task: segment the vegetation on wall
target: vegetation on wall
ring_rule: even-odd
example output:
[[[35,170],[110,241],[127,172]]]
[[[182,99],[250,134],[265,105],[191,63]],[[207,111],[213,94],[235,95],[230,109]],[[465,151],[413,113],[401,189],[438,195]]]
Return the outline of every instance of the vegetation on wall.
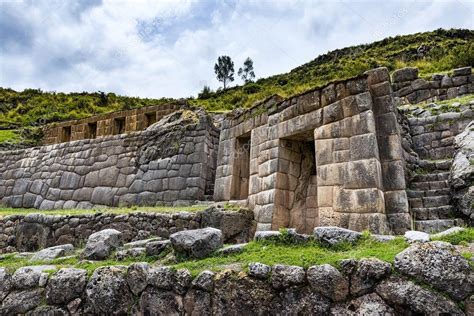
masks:
[[[426,77],[433,73],[446,72],[454,68],[464,66],[474,66],[474,30],[440,30],[387,38],[382,41],[335,50],[319,56],[315,59],[287,73],[260,79],[256,81],[214,92],[207,87],[198,98],[190,98],[189,102],[194,105],[203,107],[211,111],[231,110],[238,107],[249,107],[256,102],[276,93],[286,97],[326,83],[330,81],[354,76],[374,67],[385,66],[391,71],[408,65],[420,68],[420,76]],[[172,99],[153,99],[119,96],[113,93],[95,92],[70,93],[46,92],[36,89],[29,89],[19,92],[6,88],[0,88],[0,130],[42,125],[51,122],[74,119],[121,110],[166,103]],[[13,136],[10,131],[1,135],[3,139]]]

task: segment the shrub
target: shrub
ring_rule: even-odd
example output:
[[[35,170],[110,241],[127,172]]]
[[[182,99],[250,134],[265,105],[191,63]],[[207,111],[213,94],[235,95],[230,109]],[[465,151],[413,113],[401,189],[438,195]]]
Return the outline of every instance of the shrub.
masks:
[[[243,89],[246,94],[253,94],[259,92],[261,90],[261,86],[259,84],[253,83],[249,83],[244,86]]]

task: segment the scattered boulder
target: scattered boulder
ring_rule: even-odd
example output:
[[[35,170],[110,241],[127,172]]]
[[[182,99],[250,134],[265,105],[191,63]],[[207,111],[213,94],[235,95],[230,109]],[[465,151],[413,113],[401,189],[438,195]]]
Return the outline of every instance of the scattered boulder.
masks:
[[[430,291],[410,281],[402,279],[392,276],[392,277],[381,282],[376,288],[376,293],[386,302],[396,310],[397,314],[412,315],[412,314],[435,315],[445,314],[454,315],[464,315],[464,313],[458,308],[456,304],[439,294]]]
[[[115,256],[117,260],[122,261],[120,260],[124,260],[127,258],[138,258],[144,256],[146,253],[146,249],[142,247],[136,247],[134,248],[130,248],[122,250],[116,252]]]
[[[226,255],[240,253],[242,252],[247,244],[248,243],[242,243],[244,244],[240,244],[230,245],[226,246],[218,250],[217,252],[222,255]]]
[[[341,266],[345,274],[349,276],[350,282],[350,294],[354,296],[359,296],[370,292],[378,282],[389,275],[391,271],[391,265],[388,263],[375,258],[371,258],[367,259],[363,259],[359,261],[353,259],[341,260]]]
[[[48,261],[61,257],[69,255],[74,252],[74,246],[71,244],[63,244],[65,245],[60,245],[43,249],[35,253],[30,259],[30,261]]]
[[[171,244],[175,252],[180,255],[187,257],[198,258],[202,258],[206,257],[216,250],[222,247],[223,243],[222,233],[221,230],[210,227],[201,229],[182,231],[172,234],[170,237]]]
[[[427,242],[430,240],[430,236],[427,233],[419,231],[406,231],[404,235],[408,242]]]
[[[141,294],[141,293],[146,287],[148,283],[147,281],[148,277],[148,272],[150,268],[149,263],[140,262],[138,263],[134,263],[128,267],[126,279],[132,293],[137,296]]]
[[[250,277],[254,277],[260,279],[267,279],[270,275],[271,271],[271,267],[267,265],[260,263],[250,263],[248,267]]]
[[[345,300],[349,292],[349,285],[348,281],[337,269],[332,266],[328,264],[322,264],[324,265],[313,266],[307,269],[307,276],[308,282],[311,288],[315,291],[327,297],[335,302]]]
[[[128,314],[128,313],[133,301],[133,297],[130,291],[127,283],[125,279],[125,267],[108,266],[106,267],[101,267],[95,270],[86,287],[86,297],[85,314],[92,314],[123,315]]]
[[[82,256],[86,259],[95,260],[103,260],[109,257],[114,250],[119,247],[123,245],[122,237],[122,233],[114,229],[105,229],[90,235],[87,241],[85,249]]]
[[[279,264],[275,264],[272,269],[272,273],[271,282],[273,287],[277,289],[285,288],[291,285],[302,285],[305,281],[305,272],[303,268],[298,266],[292,266]]]
[[[257,231],[254,236],[254,240],[257,241],[269,240],[270,241],[277,241],[280,239],[281,233],[278,231]]]
[[[152,241],[146,244],[146,255],[149,256],[158,256],[170,246],[171,246],[171,242],[168,240],[165,240],[161,241]]]
[[[395,268],[402,273],[408,276],[413,277],[420,281],[426,282],[435,288],[446,293],[455,300],[462,300],[474,292],[474,273],[471,268],[468,261],[458,253],[453,245],[444,242],[437,241],[424,244],[414,244],[395,256]]]
[[[82,269],[68,268],[61,269],[51,277],[46,288],[46,298],[49,304],[64,305],[77,298],[81,297],[87,282],[87,271]]]
[[[330,315],[337,316],[343,315],[354,316],[358,315],[371,316],[376,316],[381,315],[388,316],[392,316],[396,315],[395,311],[381,299],[378,295],[374,293],[370,293],[343,303],[339,303],[330,309]]]
[[[339,227],[331,226],[325,226],[323,227],[316,227],[314,230],[314,234],[316,239],[323,244],[331,246],[343,242],[354,243],[358,241],[362,235],[361,233],[347,229]]]

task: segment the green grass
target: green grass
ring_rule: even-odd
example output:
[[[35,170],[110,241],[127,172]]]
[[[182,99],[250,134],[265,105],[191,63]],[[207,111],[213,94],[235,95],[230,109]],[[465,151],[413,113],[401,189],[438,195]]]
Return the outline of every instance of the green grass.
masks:
[[[203,205],[195,205],[193,206],[163,206],[147,207],[111,208],[89,209],[70,209],[48,210],[29,209],[13,208],[0,208],[0,217],[4,216],[13,215],[25,215],[29,214],[38,213],[50,215],[80,215],[101,213],[122,214],[126,214],[136,212],[153,212],[162,213],[185,212],[193,212],[205,210],[209,206]]]
[[[193,276],[204,270],[220,271],[225,269],[227,265],[238,263],[245,270],[251,262],[259,262],[269,265],[280,264],[295,265],[307,268],[313,265],[326,263],[337,267],[340,260],[353,258],[357,259],[373,257],[388,262],[392,263],[396,254],[400,252],[409,245],[401,237],[385,243],[378,242],[367,238],[361,241],[355,246],[346,245],[337,249],[329,249],[312,242],[306,244],[292,245],[267,242],[250,242],[241,253],[228,255],[216,255],[200,260],[187,260],[174,265],[175,269],[185,268],[189,270]]]
[[[442,241],[450,243],[454,245],[465,245],[469,243],[473,243],[474,241],[474,228],[470,227],[463,230],[459,232],[454,233],[440,237],[435,238],[434,236],[430,239],[435,240]]]
[[[356,245],[341,245],[337,248],[331,249],[321,246],[315,242],[293,245],[275,242],[251,242],[247,245],[242,253],[227,255],[227,256],[215,254],[210,257],[200,260],[185,260],[171,266],[176,269],[185,268],[189,270],[194,277],[204,270],[211,270],[217,272],[225,269],[227,265],[238,263],[245,269],[249,263],[258,262],[270,265],[278,264],[297,265],[307,268],[312,265],[327,263],[337,267],[340,260],[353,258],[357,259],[373,257],[392,263],[396,254],[409,246],[401,237],[392,241],[384,243],[377,242],[368,238],[364,238]],[[146,262],[153,263],[167,255],[165,253],[158,258],[144,256],[139,258],[127,258],[122,261],[113,260],[97,261],[81,261],[78,257],[54,260],[47,262],[31,262],[26,258],[15,258],[13,253],[0,257],[0,267],[6,267],[9,271],[13,271],[22,266],[47,264],[56,265],[58,269],[65,267],[73,267],[87,269],[89,276],[96,269],[102,266],[123,265],[127,266],[135,262]],[[80,251],[76,251],[78,256]]]
[[[441,106],[446,105],[451,105],[452,103],[456,103],[467,104],[471,101],[474,101],[474,94],[468,94],[470,95],[466,95],[452,99],[440,101],[437,101],[435,102],[436,104]]]
[[[20,140],[20,136],[18,134],[15,130],[0,130],[0,144],[8,141],[9,142],[15,143],[19,141]]]
[[[433,73],[445,73],[460,66],[474,66],[474,31],[458,29],[446,30],[439,29],[434,31],[401,36],[390,37],[373,43],[338,49],[319,56],[313,60],[285,73],[259,79],[255,82],[232,87],[224,91],[220,90],[211,93],[208,99],[188,98],[189,103],[212,112],[222,113],[240,107],[246,108],[274,94],[287,97],[318,86],[322,86],[331,81],[340,80],[362,74],[366,70],[382,66],[386,67],[391,71],[403,67],[410,66],[419,67],[421,77],[428,77]],[[20,92],[7,88],[0,88],[0,126],[12,128],[42,125],[47,123],[81,118],[116,111],[174,102],[172,99],[153,99],[119,96],[113,93],[93,92],[72,93],[44,92],[38,89],[26,89]],[[429,49],[423,57],[418,52],[418,48],[423,45]],[[258,64],[255,69],[258,75]]]

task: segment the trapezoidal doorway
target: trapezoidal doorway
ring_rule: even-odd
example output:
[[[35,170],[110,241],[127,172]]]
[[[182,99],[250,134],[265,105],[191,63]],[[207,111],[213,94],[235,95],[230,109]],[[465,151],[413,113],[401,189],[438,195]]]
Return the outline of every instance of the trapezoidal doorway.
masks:
[[[279,179],[282,179],[278,185],[280,191],[280,195],[284,197],[278,204],[281,209],[277,216],[283,216],[287,218],[276,219],[276,222],[291,228],[296,228],[297,231],[303,233],[312,233],[313,229],[319,224],[317,201],[317,181],[316,172],[315,149],[313,131],[299,134],[286,138],[280,139],[279,156]]]
[[[231,191],[231,200],[243,200],[248,198],[249,188],[250,166],[250,153],[251,139],[250,134],[236,138],[235,145],[234,157],[233,172]]]

